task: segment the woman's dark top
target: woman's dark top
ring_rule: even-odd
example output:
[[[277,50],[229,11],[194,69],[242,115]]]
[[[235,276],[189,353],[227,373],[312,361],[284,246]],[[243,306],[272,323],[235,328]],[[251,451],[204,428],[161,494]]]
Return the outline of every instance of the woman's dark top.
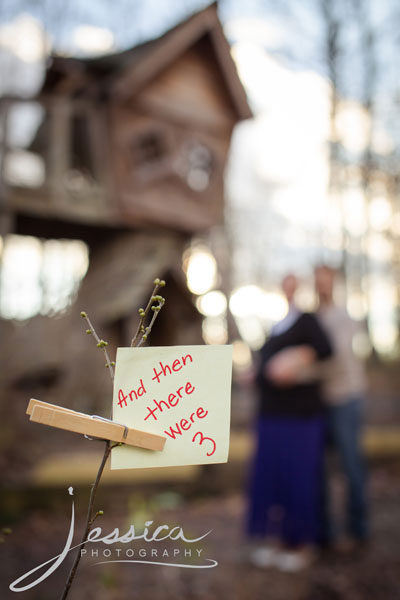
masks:
[[[260,351],[261,358],[257,380],[260,393],[260,415],[291,416],[306,417],[319,414],[323,411],[323,404],[320,389],[320,384],[316,382],[306,382],[288,387],[277,386],[263,375],[265,365],[275,354],[286,348],[304,345],[308,345],[314,349],[319,360],[329,357],[332,352],[330,342],[315,316],[309,313],[300,313],[296,321],[285,331],[280,334],[271,336],[264,345]]]

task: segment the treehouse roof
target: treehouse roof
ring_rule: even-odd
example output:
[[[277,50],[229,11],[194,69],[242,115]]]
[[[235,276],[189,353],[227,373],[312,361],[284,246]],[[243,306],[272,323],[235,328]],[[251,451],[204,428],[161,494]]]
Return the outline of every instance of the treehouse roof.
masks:
[[[214,62],[221,74],[221,80],[224,84],[234,107],[238,120],[248,118],[252,116],[243,87],[237,73],[235,65],[230,53],[230,49],[217,14],[216,3],[195,14],[160,37],[146,42],[127,50],[94,58],[78,58],[53,56],[45,78],[42,90],[44,94],[61,94],[77,96],[95,92],[106,98],[110,95],[122,97],[134,95],[185,52],[202,40],[207,40],[212,51]]]

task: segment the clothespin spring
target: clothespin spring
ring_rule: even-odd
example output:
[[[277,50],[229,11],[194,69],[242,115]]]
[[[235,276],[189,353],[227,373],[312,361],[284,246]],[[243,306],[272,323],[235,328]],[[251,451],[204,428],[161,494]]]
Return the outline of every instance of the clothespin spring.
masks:
[[[118,423],[112,420],[101,416],[95,415],[90,415],[90,418],[99,420],[122,426],[124,429],[123,438],[126,439],[129,430],[128,426],[124,424]],[[103,438],[93,437],[92,437],[85,434],[84,435],[85,439],[86,439],[90,441],[109,441]]]

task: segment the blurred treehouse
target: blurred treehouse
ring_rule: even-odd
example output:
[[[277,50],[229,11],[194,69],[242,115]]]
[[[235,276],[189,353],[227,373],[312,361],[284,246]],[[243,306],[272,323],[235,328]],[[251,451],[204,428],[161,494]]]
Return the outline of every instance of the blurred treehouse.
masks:
[[[6,390],[11,383],[25,394],[58,389],[69,405],[75,401],[83,411],[82,399],[98,392],[102,398],[105,373],[92,380],[101,360],[92,347],[93,342],[83,332],[78,310],[87,309],[99,331],[115,346],[129,344],[138,309],[150,292],[149,285],[156,275],[169,279],[165,293],[167,302],[152,336],[153,345],[201,342],[201,319],[194,307],[182,276],[182,252],[193,235],[203,233],[223,223],[224,205],[223,174],[233,128],[239,120],[252,117],[217,15],[216,6],[212,5],[159,38],[118,54],[89,59],[53,57],[47,70],[41,92],[33,99],[4,97],[0,104],[2,125],[0,187],[1,211],[0,216],[1,234],[33,235],[40,238],[79,239],[87,243],[90,253],[89,269],[79,291],[75,310],[58,319],[36,316],[24,327],[1,321],[3,378]],[[17,123],[26,131],[31,131],[23,143],[13,140],[13,127]],[[74,389],[79,389],[82,398],[73,399]],[[88,368],[82,374],[82,362]]]

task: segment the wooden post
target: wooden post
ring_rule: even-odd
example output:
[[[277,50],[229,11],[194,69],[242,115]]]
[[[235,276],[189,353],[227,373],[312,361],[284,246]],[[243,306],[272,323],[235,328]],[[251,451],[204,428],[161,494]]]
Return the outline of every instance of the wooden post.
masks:
[[[47,158],[48,170],[48,178],[50,190],[50,196],[55,204],[61,204],[67,201],[67,197],[65,185],[65,180],[70,164],[71,140],[71,102],[69,98],[63,98],[56,96],[49,106],[50,136],[48,147],[48,154]]]
[[[6,186],[4,169],[5,167],[5,159],[8,148],[7,140],[8,128],[8,117],[10,104],[7,100],[3,99],[0,102],[0,212],[3,213],[6,203]]]

